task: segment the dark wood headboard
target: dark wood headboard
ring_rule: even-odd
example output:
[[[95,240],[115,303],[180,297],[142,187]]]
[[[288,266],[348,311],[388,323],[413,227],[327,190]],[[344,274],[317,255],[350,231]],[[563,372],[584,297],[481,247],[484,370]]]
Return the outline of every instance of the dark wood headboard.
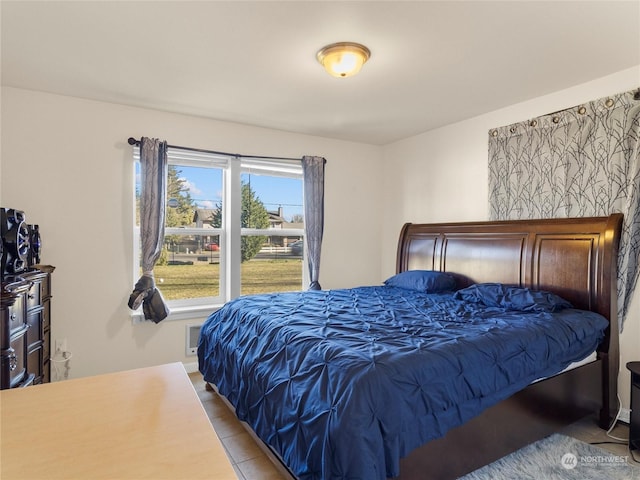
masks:
[[[455,276],[460,288],[476,283],[492,282],[551,291],[568,300],[577,308],[598,312],[609,320],[611,329],[617,333],[616,271],[617,253],[623,214],[613,214],[607,217],[429,224],[405,224],[400,235],[397,256],[397,272],[419,269],[445,271]]]

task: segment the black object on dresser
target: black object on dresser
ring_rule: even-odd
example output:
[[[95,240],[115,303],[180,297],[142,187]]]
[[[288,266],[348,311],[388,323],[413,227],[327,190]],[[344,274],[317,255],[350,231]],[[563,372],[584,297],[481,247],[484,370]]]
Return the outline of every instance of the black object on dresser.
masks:
[[[3,278],[8,275],[17,274],[23,271],[28,267],[28,263],[30,252],[30,245],[29,240],[30,234],[29,227],[26,222],[26,217],[25,212],[17,209],[9,208],[0,208],[0,233],[3,245],[1,258],[2,276]]]
[[[640,361],[636,361],[634,362],[628,362],[626,366],[631,371],[631,406],[629,436],[629,446],[630,450],[635,450],[640,449]]]

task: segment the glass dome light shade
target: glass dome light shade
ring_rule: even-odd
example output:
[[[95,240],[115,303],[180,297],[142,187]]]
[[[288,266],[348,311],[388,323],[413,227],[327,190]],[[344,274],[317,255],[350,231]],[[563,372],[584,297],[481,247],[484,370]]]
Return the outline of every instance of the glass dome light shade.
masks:
[[[338,78],[342,78],[354,75],[359,72],[363,64],[370,58],[370,52],[368,48],[360,44],[348,42],[342,42],[329,45],[321,49],[317,54],[317,59],[329,74]]]

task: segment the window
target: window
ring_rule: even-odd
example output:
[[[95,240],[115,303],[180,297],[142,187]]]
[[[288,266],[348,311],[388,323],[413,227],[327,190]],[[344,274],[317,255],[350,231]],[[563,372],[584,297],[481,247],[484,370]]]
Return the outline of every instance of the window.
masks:
[[[174,318],[184,314],[191,315],[199,310],[207,311],[239,295],[280,291],[301,290],[303,283],[303,213],[302,170],[300,162],[283,160],[242,158],[189,151],[169,147],[168,152],[169,166],[164,250],[154,269],[156,284],[169,304]],[[139,149],[134,148],[136,175],[136,224],[135,233],[136,257],[135,280],[140,276],[139,215],[140,176]]]

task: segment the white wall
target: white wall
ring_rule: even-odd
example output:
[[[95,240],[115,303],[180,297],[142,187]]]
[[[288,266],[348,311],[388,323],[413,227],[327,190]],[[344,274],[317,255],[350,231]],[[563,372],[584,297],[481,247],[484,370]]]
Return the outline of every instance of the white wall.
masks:
[[[380,282],[380,271],[381,151],[379,147],[257,128],[187,116],[5,87],[2,91],[2,108],[0,206],[25,210],[29,223],[38,223],[43,237],[43,262],[57,266],[53,277],[52,340],[67,338],[68,347],[73,353],[71,378],[176,361],[194,362],[196,357],[185,357],[185,325],[193,321],[166,321],[157,325],[150,323],[132,325],[126,303],[133,284],[132,232],[133,200],[132,148],[126,142],[128,137],[161,137],[171,144],[247,154],[298,157],[306,154],[327,157],[326,174],[325,233],[320,278],[323,288],[347,287]]]
[[[398,231],[404,222],[423,223],[427,222],[488,220],[488,169],[487,164],[488,132],[491,128],[506,125],[574,106],[588,101],[640,87],[640,65],[593,81],[425,133],[384,147],[384,224],[381,261],[383,277],[393,274],[395,267],[395,252]],[[621,339],[621,374],[619,378],[619,389],[625,408],[629,407],[629,372],[624,366],[626,362],[640,359],[640,287],[634,297]]]

